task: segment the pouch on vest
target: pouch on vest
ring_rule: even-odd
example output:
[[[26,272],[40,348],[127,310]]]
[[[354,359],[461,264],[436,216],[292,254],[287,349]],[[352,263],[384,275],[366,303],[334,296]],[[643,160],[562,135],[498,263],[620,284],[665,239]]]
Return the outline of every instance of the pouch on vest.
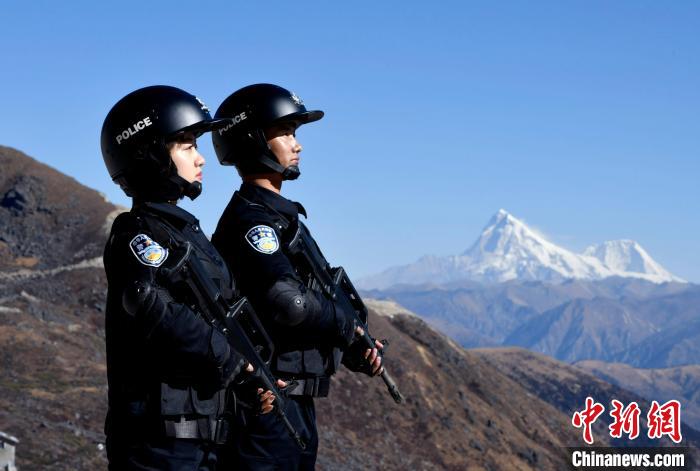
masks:
[[[219,405],[221,392],[214,393],[213,396],[209,394],[204,395],[191,387],[175,387],[162,382],[161,387],[161,415],[166,416],[173,416],[197,414],[207,416],[216,416],[219,412]]]

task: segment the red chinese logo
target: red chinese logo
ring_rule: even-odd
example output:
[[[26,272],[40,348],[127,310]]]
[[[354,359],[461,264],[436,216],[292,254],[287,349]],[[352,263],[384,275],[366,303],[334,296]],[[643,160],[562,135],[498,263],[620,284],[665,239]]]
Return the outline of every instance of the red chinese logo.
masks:
[[[640,409],[637,403],[635,402],[630,403],[627,407],[623,408],[623,405],[620,401],[612,400],[613,409],[610,413],[614,420],[612,424],[609,427],[611,437],[616,438],[621,438],[623,432],[627,434],[629,439],[633,440],[639,436],[639,423]]]
[[[676,400],[671,400],[660,406],[657,401],[653,401],[647,417],[649,430],[648,432],[649,439],[660,438],[664,435],[668,435],[675,443],[681,443],[682,437],[680,423],[680,403]]]
[[[583,437],[585,442],[592,445],[594,441],[592,435],[591,426],[604,411],[605,409],[603,405],[594,401],[592,397],[586,397],[586,407],[584,411],[579,412],[575,412],[572,418],[572,423],[574,427],[579,428],[583,427]]]
[[[647,423],[648,429],[647,436],[651,439],[659,439],[666,435],[677,444],[682,441],[680,412],[681,404],[676,400],[671,400],[662,405],[656,401],[652,401],[650,409],[647,415]],[[609,433],[612,438],[622,438],[623,434],[627,435],[630,440],[636,439],[640,433],[639,419],[641,411],[637,402],[632,402],[625,407],[623,403],[613,398],[610,416],[614,419],[609,427]],[[583,428],[583,439],[588,444],[593,444],[592,425],[606,409],[602,404],[596,402],[589,395],[586,399],[586,408],[582,411],[576,411],[572,417],[572,425],[577,428]]]

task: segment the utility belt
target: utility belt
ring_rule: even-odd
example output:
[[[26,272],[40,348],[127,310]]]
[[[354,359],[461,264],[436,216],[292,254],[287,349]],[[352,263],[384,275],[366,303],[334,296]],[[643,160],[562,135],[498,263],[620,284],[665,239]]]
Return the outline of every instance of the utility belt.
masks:
[[[313,377],[315,378],[291,379],[284,379],[282,380],[291,383],[284,391],[287,396],[297,396],[320,397],[328,397],[330,386],[330,377]]]
[[[228,421],[221,418],[217,419],[210,417],[202,417],[189,419],[184,416],[180,416],[179,418],[163,419],[165,435],[168,437],[182,439],[189,439],[212,442],[216,444],[224,444],[228,435]]]

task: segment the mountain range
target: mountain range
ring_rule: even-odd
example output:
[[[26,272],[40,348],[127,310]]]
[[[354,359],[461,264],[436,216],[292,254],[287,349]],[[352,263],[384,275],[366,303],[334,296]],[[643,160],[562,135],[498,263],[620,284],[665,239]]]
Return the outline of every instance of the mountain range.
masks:
[[[588,394],[608,405],[613,397],[626,403],[636,400],[645,411],[650,405],[643,398],[595,377],[577,367],[517,347],[467,351],[425,323],[421,318],[393,302],[366,300],[370,310],[370,327],[374,335],[392,339],[385,360],[407,401],[399,407],[391,401],[381,381],[341,371],[334,379],[330,398],[317,400],[320,442],[318,465],[319,470],[409,469],[444,470],[483,469],[564,470],[570,460],[565,447],[582,445],[581,431],[571,427],[571,413],[582,408]],[[106,469],[103,428],[107,388],[105,371],[104,320],[106,282],[99,255],[114,215],[124,210],[104,200],[100,194],[12,149],[0,146],[0,261],[0,430],[18,437],[17,462],[19,469]],[[594,426],[597,445],[613,444],[607,434],[608,417],[601,417]],[[697,449],[700,433],[683,424],[684,445]],[[623,445],[669,446],[668,440],[652,442],[643,438]],[[657,285],[659,291],[673,292],[679,284]],[[632,294],[639,288],[628,285],[622,289]],[[586,290],[582,287],[563,286],[564,290]]]
[[[700,286],[688,283],[670,283],[658,284],[634,278],[613,278],[595,281],[570,280],[557,284],[534,281],[525,282],[515,281],[492,284],[465,282],[442,285],[399,285],[383,290],[363,290],[362,294],[378,299],[392,300],[419,314],[431,324],[468,348],[491,346],[520,346],[569,362],[586,360],[619,361],[636,367],[659,368],[700,363]]]
[[[361,291],[363,295],[399,303],[420,314],[428,323],[466,347],[492,347],[486,351],[496,352],[505,347],[516,346],[570,363],[602,379],[634,392],[650,400],[681,400],[684,410],[684,422],[700,428],[700,398],[698,394],[700,351],[700,286],[688,283],[654,283],[640,279],[612,277],[597,281],[569,280],[556,284],[537,281],[522,282],[514,281],[486,284],[471,281],[438,286],[425,284],[420,286],[400,285],[384,290]]]
[[[356,285],[363,289],[384,289],[396,285],[442,284],[469,280],[489,283],[515,280],[557,283],[572,279],[583,280],[598,280],[613,277],[644,279],[655,283],[674,282],[684,282],[684,280],[670,273],[657,262],[634,240],[615,240],[588,247],[580,255],[551,242],[502,208],[491,219],[471,247],[459,255],[443,256],[424,256],[412,264],[389,268],[378,274],[359,279]]]

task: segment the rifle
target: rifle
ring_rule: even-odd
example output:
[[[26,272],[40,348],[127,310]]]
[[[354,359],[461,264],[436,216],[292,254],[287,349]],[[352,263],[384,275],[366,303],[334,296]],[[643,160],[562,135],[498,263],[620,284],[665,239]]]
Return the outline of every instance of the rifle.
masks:
[[[377,347],[368,332],[368,310],[345,271],[342,267],[332,268],[325,258],[304,224],[299,220],[297,232],[287,246],[287,252],[295,261],[300,269],[301,274],[307,278],[307,286],[322,293],[342,308],[346,312],[355,312],[357,324],[365,331],[359,340],[363,343],[365,347],[371,349]],[[404,399],[385,366],[381,376],[394,401],[398,404],[402,403]]]
[[[284,394],[279,388],[269,366],[274,350],[274,346],[247,298],[243,297],[231,305],[224,299],[219,289],[207,274],[198,258],[191,255],[193,246],[188,240],[184,245],[184,253],[172,268],[163,268],[163,273],[169,280],[184,283],[194,297],[200,312],[206,320],[225,335],[231,348],[241,354],[253,366],[254,371],[249,374],[254,382],[258,384],[265,390],[272,391],[276,398],[274,410],[277,416],[283,423],[288,432],[303,451],[307,446],[286,415]]]

